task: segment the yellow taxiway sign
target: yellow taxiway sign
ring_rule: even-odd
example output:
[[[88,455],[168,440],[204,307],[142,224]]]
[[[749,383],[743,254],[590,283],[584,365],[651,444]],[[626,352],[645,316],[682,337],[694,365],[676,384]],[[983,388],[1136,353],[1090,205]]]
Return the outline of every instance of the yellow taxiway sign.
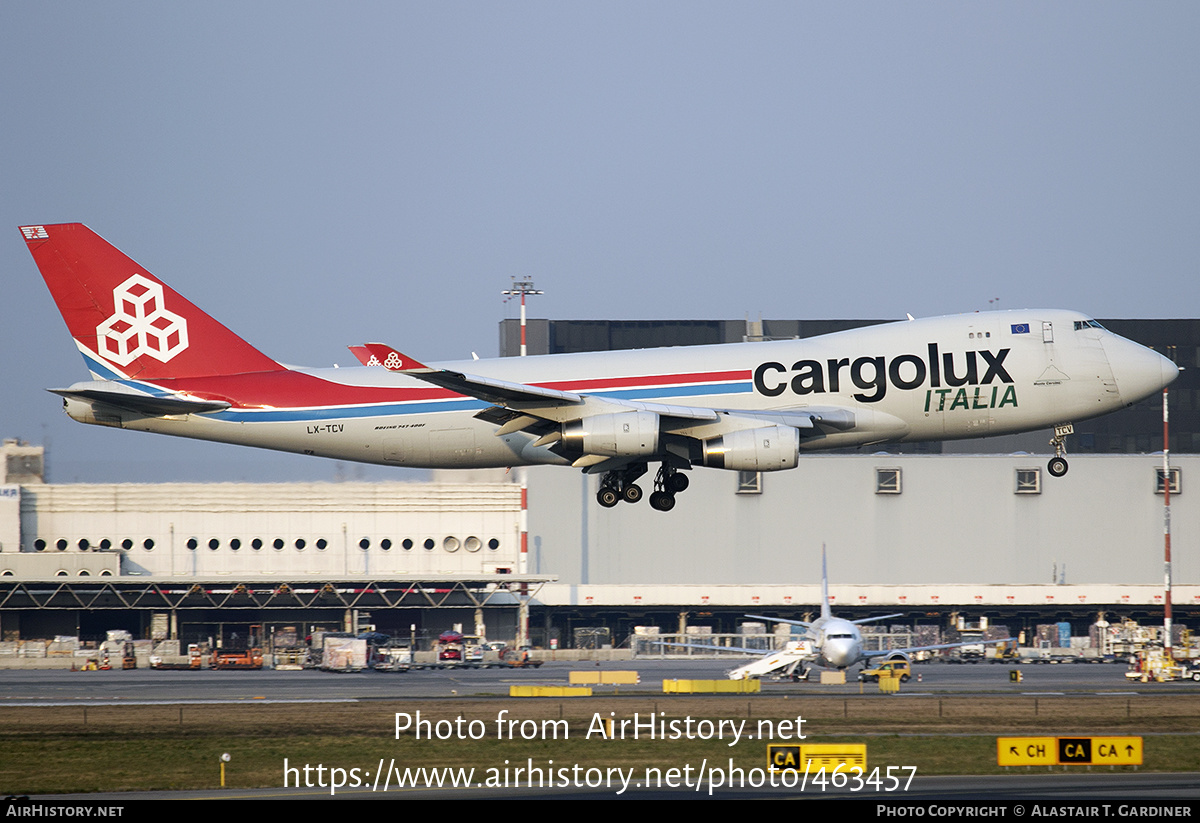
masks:
[[[1143,741],[1141,737],[1127,736],[1116,737],[1104,736],[1087,736],[1083,737],[1007,737],[997,738],[997,763],[1002,766],[1067,765],[1143,765]]]

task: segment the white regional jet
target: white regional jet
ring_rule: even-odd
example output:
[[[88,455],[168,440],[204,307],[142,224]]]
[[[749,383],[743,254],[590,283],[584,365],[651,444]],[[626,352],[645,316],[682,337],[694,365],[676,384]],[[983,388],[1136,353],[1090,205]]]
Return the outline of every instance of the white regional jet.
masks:
[[[832,616],[828,587],[825,553],[823,546],[822,560],[821,614],[815,621],[809,622],[756,615],[745,615],[753,619],[798,626],[805,629],[805,641],[788,643],[789,649],[778,653],[782,662],[790,652],[789,673],[801,662],[812,662],[823,668],[842,670],[860,663],[866,664],[875,659],[910,661],[912,653],[959,648],[966,646],[1009,642],[1009,638],[984,641],[974,640],[966,642],[930,645],[877,651],[865,651],[859,625],[903,616],[895,614],[852,620]],[[768,655],[761,659],[729,672],[730,680],[761,676],[763,666],[770,663],[773,655]],[[776,664],[769,671],[778,669]]]
[[[571,466],[603,476],[597,500],[606,507],[643,497],[636,480],[658,463],[650,504],[669,511],[689,482],[683,471],[700,465],[729,470],[771,471],[795,468],[801,452],[893,442],[957,439],[1056,427],[1051,474],[1066,473],[1062,444],[1070,423],[1122,408],[1157,392],[1178,375],[1169,359],[1107,331],[1086,315],[1057,309],[967,314],[886,324],[800,340],[423,364],[384,345],[352,347],[364,368],[297,368],[283,365],[248,344],[82,224],[26,225],[19,228],[94,379],[57,390],[69,415],[81,422],[380,464],[448,468],[506,467],[539,464]]]
[[[876,658],[910,662],[912,653],[957,648],[974,645],[1010,642],[1010,638],[942,644],[874,651],[865,651],[859,625],[903,616],[895,614],[852,620],[833,616],[829,599],[825,551],[823,545],[822,555],[821,614],[816,620],[810,622],[756,615],[745,615],[751,619],[797,626],[805,630],[802,639],[788,641],[783,649],[764,653],[761,649],[668,642],[661,642],[653,645],[692,648],[716,653],[759,654],[758,659],[729,671],[727,675],[730,680],[756,679],[771,673],[777,673],[797,679],[807,679],[809,664],[829,669],[843,670],[860,663],[865,665]],[[803,666],[803,674],[796,673]]]

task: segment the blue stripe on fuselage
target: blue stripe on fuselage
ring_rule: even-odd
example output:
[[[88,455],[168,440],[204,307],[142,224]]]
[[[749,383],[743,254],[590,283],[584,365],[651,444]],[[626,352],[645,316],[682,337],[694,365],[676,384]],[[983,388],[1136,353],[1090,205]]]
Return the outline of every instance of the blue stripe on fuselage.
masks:
[[[469,398],[440,401],[362,406],[341,406],[295,409],[275,409],[263,410],[231,409],[199,415],[206,418],[232,422],[267,422],[328,420],[469,411],[481,410],[496,405]],[[747,393],[753,388],[750,382],[706,386],[696,385],[665,387],[650,389],[628,389],[603,392],[588,392],[587,395],[617,399],[638,400]]]
[[[125,375],[116,372],[106,364],[81,350],[81,354],[89,371],[100,379],[114,381],[125,380]]]

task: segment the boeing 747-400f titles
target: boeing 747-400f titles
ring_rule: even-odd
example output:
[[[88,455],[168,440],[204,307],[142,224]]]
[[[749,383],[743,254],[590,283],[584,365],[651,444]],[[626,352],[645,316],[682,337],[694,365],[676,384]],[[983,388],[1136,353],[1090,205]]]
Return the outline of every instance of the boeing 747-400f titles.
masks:
[[[351,347],[364,368],[319,369],[287,367],[259,352],[82,224],[22,226],[20,230],[94,379],[59,390],[68,415],[82,422],[380,464],[446,468],[564,465],[603,475],[597,499],[605,507],[643,497],[637,480],[657,463],[651,506],[669,511],[689,482],[683,471],[700,465],[731,470],[769,471],[795,468],[801,452],[891,442],[956,439],[1056,427],[1051,474],[1066,473],[1061,440],[1072,422],[1116,410],[1157,392],[1177,376],[1176,366],[1155,352],[1111,333],[1083,314],[1057,310],[990,312],[898,322],[800,340],[423,364],[380,343]]]

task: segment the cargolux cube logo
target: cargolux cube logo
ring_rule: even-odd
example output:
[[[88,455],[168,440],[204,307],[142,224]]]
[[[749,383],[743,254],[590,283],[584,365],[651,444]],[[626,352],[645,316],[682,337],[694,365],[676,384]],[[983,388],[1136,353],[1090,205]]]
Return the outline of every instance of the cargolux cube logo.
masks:
[[[113,291],[115,313],[97,327],[99,354],[118,365],[127,366],[143,354],[164,362],[168,361],[188,347],[187,320],[163,307],[163,286],[135,273]]]

